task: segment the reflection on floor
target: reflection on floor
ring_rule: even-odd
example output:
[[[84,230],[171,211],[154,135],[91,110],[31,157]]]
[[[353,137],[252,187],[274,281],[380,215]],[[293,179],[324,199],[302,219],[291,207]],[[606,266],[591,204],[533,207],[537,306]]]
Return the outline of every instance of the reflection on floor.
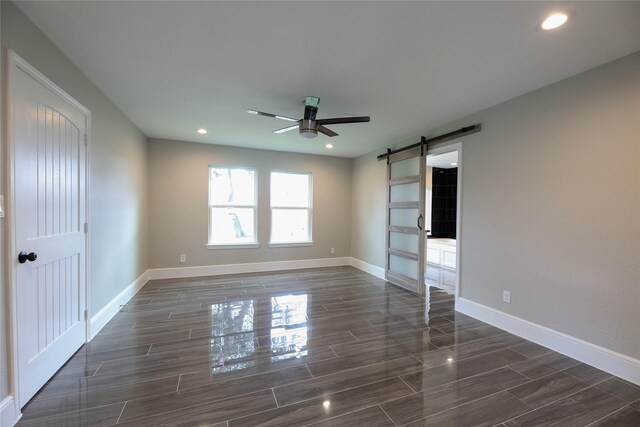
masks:
[[[145,426],[206,425],[220,427],[253,426],[301,426],[317,424],[336,426],[434,426],[553,425],[570,426],[637,425],[640,418],[640,388],[589,366],[454,311],[452,296],[433,287],[425,300],[350,267],[149,282],[91,342],[80,350],[25,408],[20,426]]]
[[[427,286],[435,287],[446,292],[451,295],[455,294],[456,278],[456,270],[431,264],[426,264],[425,273],[425,282]]]

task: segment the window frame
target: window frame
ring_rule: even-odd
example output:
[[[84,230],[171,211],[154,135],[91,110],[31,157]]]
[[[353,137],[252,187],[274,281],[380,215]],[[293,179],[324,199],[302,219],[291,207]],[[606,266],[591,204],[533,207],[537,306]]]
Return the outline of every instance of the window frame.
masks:
[[[214,164],[209,164],[207,169],[208,191],[208,209],[207,213],[208,219],[208,235],[206,249],[228,249],[251,248],[260,248],[258,229],[258,181],[258,172],[257,168],[246,166],[233,166]],[[243,205],[227,204],[223,205],[217,204],[212,204],[211,197],[211,168],[228,169],[239,169],[253,172],[254,184],[254,205]],[[235,243],[212,243],[212,208],[252,208],[254,213],[253,218],[254,236],[255,240],[253,242]]]
[[[313,173],[309,171],[297,171],[278,169],[272,169],[269,174],[270,220],[270,236],[269,247],[299,247],[312,246],[314,245],[313,236]],[[279,173],[297,175],[306,175],[309,177],[308,200],[308,207],[274,206],[271,199],[272,187],[271,177],[273,173]],[[274,209],[287,210],[308,210],[308,240],[303,241],[281,242],[273,242],[273,213]]]

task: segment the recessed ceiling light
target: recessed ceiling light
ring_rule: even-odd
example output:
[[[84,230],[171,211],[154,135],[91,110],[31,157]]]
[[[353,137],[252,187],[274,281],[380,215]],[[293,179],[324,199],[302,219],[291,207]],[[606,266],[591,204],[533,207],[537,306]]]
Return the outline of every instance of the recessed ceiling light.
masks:
[[[203,128],[199,128],[198,130],[197,128],[197,133],[200,134],[207,134],[207,130]]]
[[[323,404],[324,408],[329,408],[330,406],[330,401],[326,400],[328,401],[324,401]]]
[[[454,359],[452,357],[448,357],[450,358],[447,358],[447,362],[453,362]]]
[[[554,13],[546,18],[541,25],[541,28],[545,30],[551,30],[559,27],[566,23],[568,19],[568,15],[561,13]]]
[[[453,162],[449,165],[453,166],[457,166],[459,164],[457,162]]]
[[[324,146],[328,149],[330,149],[334,148],[334,145],[330,143],[328,143]]]

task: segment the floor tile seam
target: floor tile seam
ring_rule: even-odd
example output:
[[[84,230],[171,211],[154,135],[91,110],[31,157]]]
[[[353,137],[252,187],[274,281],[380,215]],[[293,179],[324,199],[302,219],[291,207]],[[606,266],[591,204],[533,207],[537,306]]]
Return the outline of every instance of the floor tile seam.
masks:
[[[474,399],[451,407],[434,413],[426,417],[415,420],[410,421],[401,425],[406,425],[417,421],[421,421],[435,416],[448,411],[482,400],[496,395],[502,393],[506,392],[527,407],[532,408],[526,404],[516,397],[514,396],[505,389],[503,389]],[[511,419],[507,420],[499,421],[498,425],[507,421]],[[524,413],[532,412],[528,411]]]
[[[585,427],[589,427],[592,426],[598,422],[616,413],[617,412],[619,412],[626,408],[630,408],[634,410],[636,409],[632,407],[631,404],[629,404],[627,405],[622,407],[618,409],[613,411],[614,412],[609,413],[602,417],[586,425]]]
[[[497,349],[490,350],[483,352],[462,357],[457,359],[457,361],[461,361],[477,357],[483,356],[489,353],[500,351],[508,349],[508,347],[504,346]],[[438,347],[439,350],[448,350],[455,354],[455,351],[449,346],[447,347]],[[513,363],[505,366],[510,366],[519,363],[527,361],[522,359],[521,361]],[[470,342],[476,343],[483,340],[474,341]],[[488,341],[491,338],[487,338]],[[529,360],[531,359],[526,359]]]
[[[117,419],[115,424],[119,424],[118,423],[123,413],[128,401],[125,401],[125,402],[123,406]]]
[[[582,389],[563,397],[536,408],[532,408],[532,410],[511,418],[502,422],[506,424],[507,422],[523,416],[529,414],[547,407],[558,402],[569,398],[575,395],[591,388],[595,388],[595,385],[590,385],[587,387]],[[531,406],[523,402],[526,406],[531,407]],[[623,402],[620,398],[616,398],[622,402]],[[516,397],[520,402],[521,400]],[[510,391],[509,394],[513,394]],[[615,410],[622,409],[621,408]],[[609,393],[604,393],[607,394]],[[622,405],[625,406],[627,405]]]
[[[574,368],[580,365],[578,364],[562,370],[558,372],[564,372],[568,375],[578,380],[585,382],[576,375],[572,375],[571,373],[564,371],[568,371],[570,369]],[[598,385],[605,381],[609,380],[612,378],[617,378],[617,377],[605,371],[601,371],[605,373],[610,376],[609,377],[602,379],[595,383],[590,385],[594,386]],[[583,362],[579,363],[595,369],[598,369],[596,368]]]
[[[438,326],[427,326],[427,327],[429,331],[434,330],[444,335],[449,335],[436,327]]]
[[[612,393],[602,389],[598,388],[599,391],[609,395],[610,396],[622,401],[630,405],[634,404],[637,400],[636,400],[629,402],[622,398],[617,396]],[[611,377],[603,380],[602,380],[592,385],[594,387],[596,387],[604,383],[604,382],[608,381],[612,379],[617,379],[616,375]]]
[[[379,383],[392,380],[396,378],[400,379],[399,376],[392,377],[357,386],[347,388],[332,392],[325,396],[330,396],[348,391],[354,390],[358,388],[368,386]],[[279,406],[279,408],[285,408],[306,402],[311,401],[315,399],[320,399],[324,396],[316,396],[310,398],[297,401],[289,403]],[[411,387],[407,388],[412,392],[398,398],[406,397],[415,394],[415,393]],[[393,397],[393,399],[375,404],[372,404],[372,406],[379,405],[398,399]],[[401,380],[403,384],[407,384]],[[364,409],[363,407],[359,409]]]
[[[540,379],[538,378],[532,378],[529,376],[525,374],[518,371],[512,367],[515,364],[510,364],[512,365],[507,365],[506,368],[507,368],[518,374],[523,376],[529,380],[529,382],[536,381],[534,380]],[[548,374],[540,378],[557,373],[559,371],[555,371],[550,374]]]
[[[309,368],[308,363],[304,364],[304,365],[309,373],[311,377],[311,378],[315,378],[315,377]]]
[[[398,376],[399,379],[413,391],[413,394],[417,394],[423,392],[421,391],[417,391],[402,378],[402,376]]]
[[[404,334],[409,334],[409,332],[405,331],[401,331],[399,332],[395,332],[390,334],[386,334],[378,336],[358,340],[358,342],[363,343],[365,343],[370,340],[373,341],[378,340],[383,337],[387,337],[392,338],[397,335]],[[441,348],[431,342],[429,339],[428,342],[431,346],[432,345],[438,349],[442,349]],[[419,341],[425,342],[423,338]],[[417,338],[412,338],[417,341],[419,339]],[[332,344],[335,345],[339,345],[343,343],[338,343],[340,344]],[[447,347],[442,347],[442,348],[446,348]],[[356,354],[354,353],[349,353],[352,354]],[[344,344],[348,344],[350,343],[346,343]],[[345,354],[348,355],[350,354]]]
[[[509,350],[508,346],[503,348],[501,348],[484,353],[477,355],[471,356],[466,358],[460,359],[458,360],[466,360],[470,359],[474,357],[486,356],[488,354],[497,352],[502,351]],[[527,359],[523,360],[505,365],[502,367],[509,367],[515,364],[524,362],[533,359],[525,355],[519,354]],[[480,340],[475,340],[477,341],[473,341],[471,342],[476,342]]]
[[[487,337],[480,337],[482,338],[473,339],[460,344],[465,344],[480,341],[486,339],[490,339]],[[450,348],[456,345],[461,345],[458,343],[452,343],[454,344],[444,345],[437,348]],[[445,335],[452,336],[453,336],[453,334],[447,334]]]
[[[186,391],[201,387],[211,386],[215,385],[218,386],[223,385],[228,382],[237,380],[242,379],[248,379],[255,376],[268,374],[275,373],[289,369],[301,366],[302,365],[296,365],[288,367],[266,371],[229,379],[224,381],[214,382],[210,382],[206,384],[199,385],[195,387],[189,388],[184,388],[179,391]],[[286,386],[310,379],[311,378],[306,378],[306,379],[295,381],[291,383],[282,384],[278,386],[266,387],[262,389],[253,390],[251,393],[265,390],[269,388],[276,388],[282,386]],[[192,372],[181,373],[180,376],[188,374],[192,374],[200,371],[190,371]]]
[[[104,362],[105,361],[101,362],[100,363],[98,367],[93,373],[90,377],[95,377],[95,376],[102,366],[103,366]]]
[[[130,418],[124,421],[130,422],[133,421],[137,421],[152,417],[169,414],[177,413],[177,412],[196,408],[205,407],[209,405],[218,403],[233,399],[244,397],[253,394],[270,390],[271,388],[267,387],[262,389],[252,391],[231,396],[226,396],[208,401],[190,405],[188,404],[185,406],[167,411],[150,413],[141,417]],[[127,403],[131,402],[135,402],[142,399],[148,399],[146,398],[139,398],[137,399],[131,399],[127,400]],[[177,392],[168,392],[163,394],[169,395]],[[277,402],[273,402],[276,403],[276,407],[267,410],[278,409]],[[259,412],[265,412],[264,410]]]
[[[94,337],[91,342],[93,342],[94,339],[106,337],[109,338],[115,338],[111,335],[122,335],[118,338],[125,338],[129,336],[133,331],[133,329],[130,330],[113,332],[101,332]],[[173,330],[162,332],[142,332],[147,335],[165,334],[181,332],[188,330],[190,328],[186,328],[175,331]],[[140,331],[144,329],[154,329],[158,327],[152,327],[145,328],[138,328],[137,331]],[[140,337],[144,339],[144,336]]]
[[[362,341],[370,339],[376,339],[381,337],[390,336],[394,334],[401,333],[409,333],[409,331],[404,331],[400,332],[395,332],[392,334],[386,334],[380,331],[380,335],[375,335],[364,338],[359,339],[357,340]],[[429,327],[427,326],[423,328],[417,328],[412,326],[408,326],[416,331],[413,332],[420,332],[429,331],[432,329],[436,329],[433,327]],[[391,326],[388,324],[383,324],[379,325],[375,325],[371,328],[381,327],[385,326],[386,327]],[[444,334],[442,331],[438,330],[438,332]],[[372,329],[370,328],[363,328],[360,330],[365,329]],[[356,332],[358,331],[357,329]]]
[[[315,379],[320,379],[332,375],[348,373],[348,372],[369,367],[375,365],[383,363],[387,363],[406,357],[411,357],[409,356],[403,356],[396,358],[384,361],[347,369],[322,375],[314,376],[309,369],[309,371],[313,377],[297,381],[293,383],[285,384],[274,387],[273,389],[297,384],[305,381],[309,381]],[[398,378],[404,383],[408,385],[405,381],[400,378],[400,375],[394,375],[384,379],[376,380],[372,382],[334,391],[329,394],[337,393],[372,384],[393,379]],[[401,375],[407,375],[419,372],[423,369],[417,368],[415,371],[406,373]],[[294,403],[298,403],[307,400],[314,399],[310,398],[283,405],[286,406]],[[409,386],[412,391],[413,389]],[[317,396],[313,398],[319,397]]]
[[[357,339],[359,338],[355,336],[351,330],[346,331],[356,340],[356,342],[360,341],[360,339]]]
[[[146,380],[126,382],[124,383],[113,385],[108,385],[95,388],[88,392],[61,393],[46,397],[36,396],[40,397],[39,401],[45,401],[78,395],[86,395],[94,391],[102,391],[119,387],[128,387],[137,384],[153,381],[159,381],[168,379],[174,377],[182,375],[180,374],[173,374],[155,378],[150,379]],[[77,379],[72,379],[68,381],[77,381]]]
[[[38,420],[43,420],[48,418],[57,417],[65,415],[74,414],[89,410],[93,410],[110,406],[118,404],[123,404],[123,411],[125,406],[128,399],[118,401],[105,404],[100,404],[95,406],[87,407],[82,407],[77,409],[69,410],[63,410],[63,412],[57,412],[31,417],[28,415],[29,408],[25,407],[21,420],[26,422],[30,422]]]
[[[139,358],[143,361],[147,361],[145,359],[154,355],[162,355],[163,352],[159,352],[157,353],[153,353],[153,355],[148,353],[139,355],[107,360],[100,362],[100,368],[104,363],[119,362],[125,361],[129,359],[135,359]],[[194,356],[190,357],[186,356],[179,359],[174,360],[166,363],[173,363],[191,361],[198,359],[202,359],[202,361],[210,361],[210,357],[206,356]],[[156,364],[152,364],[142,368],[156,367],[156,365],[160,365],[164,364],[163,360],[159,360]],[[124,372],[117,372],[113,374],[101,376],[103,378],[121,374]],[[98,371],[96,369],[96,374]]]
[[[333,352],[337,359],[338,358],[340,357],[337,353],[333,348],[332,346],[334,345],[329,345],[328,348]]]
[[[476,377],[482,375],[486,374],[502,369],[511,369],[507,366],[502,366],[485,371],[469,376],[465,377],[452,381],[440,384],[436,386],[423,389],[415,393],[419,393],[431,390],[435,388],[461,381],[465,381]],[[403,374],[403,376],[408,375],[412,375],[410,374]],[[439,365],[436,367],[445,366],[443,365]],[[501,391],[505,391],[508,389],[504,389]],[[430,369],[432,368],[427,368]]]
[[[394,426],[398,426],[398,425],[389,415],[382,407],[381,404],[376,405],[380,408],[380,409],[390,421]]]
[[[87,409],[92,409],[124,402],[130,400],[145,399],[173,392],[169,392],[165,391],[160,393],[154,393],[153,389],[149,395],[141,396],[131,399],[131,398],[114,402],[92,406],[83,406],[82,410]],[[121,387],[131,386],[133,384],[138,384],[142,382],[153,381],[158,381],[178,376],[174,374],[169,376],[145,381],[140,381],[136,383],[129,383],[106,387],[101,387],[95,390],[102,392],[109,389],[113,389]],[[75,395],[83,396],[89,394],[86,392],[79,392],[77,393],[63,394],[44,398],[39,400],[38,404],[41,402],[47,403],[47,401],[58,400],[65,398],[72,397]],[[62,412],[63,413],[75,412],[81,409],[73,409],[73,410]],[[35,401],[31,401],[31,403],[35,403]],[[39,419],[43,417],[35,417]]]
[[[379,407],[381,405],[377,404],[373,404],[370,406],[368,406],[360,408],[354,410],[350,410],[344,413],[321,420],[317,421],[314,421],[308,424],[304,424],[300,427],[309,427],[316,426],[321,423],[329,421],[334,420],[343,416],[349,415],[358,412],[362,410],[366,410],[377,406]],[[393,423],[392,419],[391,422]]]
[[[548,349],[548,351],[542,354],[537,355],[533,356],[528,355],[524,353],[513,348],[514,347],[516,347],[523,344],[515,344],[515,345],[508,347],[506,347],[510,350],[527,357],[530,359],[535,359],[535,358],[544,356],[549,354],[554,351],[550,349]],[[522,343],[525,344],[527,343]]]
[[[357,341],[357,337],[353,336],[349,330],[339,330],[337,326],[336,329],[337,330],[324,333],[320,333],[319,335],[312,335],[310,340],[318,338],[325,337],[332,335],[344,334],[345,332],[351,334]],[[234,335],[253,333],[253,331],[244,332],[232,333],[223,336],[225,337]],[[304,327],[305,322],[282,326],[283,328],[291,326],[292,328],[298,325],[302,325],[299,327]],[[268,337],[270,338],[274,336],[270,334],[271,335],[260,335],[255,338],[259,339],[264,339]],[[311,326],[312,327],[307,327],[307,331],[313,333],[315,327]],[[280,328],[282,327],[274,327],[276,328],[271,328],[271,330]],[[341,343],[335,343],[330,345],[343,344]],[[316,326],[316,332],[318,327]]]
[[[96,352],[107,351],[124,350],[131,349],[145,345],[162,344],[172,343],[178,341],[183,341],[189,339],[189,338],[181,337],[183,338],[178,338],[171,340],[154,342],[146,344],[142,344],[119,347],[116,343],[116,346],[112,347],[105,347],[105,349],[95,350],[92,351]],[[186,331],[189,329],[185,329],[180,331]]]
[[[511,390],[521,386],[527,384],[547,378],[562,372],[563,371],[556,371],[551,373],[550,373],[540,377],[534,379],[530,379],[530,381],[526,383],[516,386],[512,387],[506,390]],[[581,391],[596,385],[601,383],[599,383],[592,385],[584,381],[565,373],[568,376],[582,384],[583,384],[587,387],[585,387],[579,391]],[[507,368],[511,369],[515,372],[526,377],[527,378],[531,378],[521,373],[520,373],[508,366]],[[576,393],[571,393],[574,394]]]

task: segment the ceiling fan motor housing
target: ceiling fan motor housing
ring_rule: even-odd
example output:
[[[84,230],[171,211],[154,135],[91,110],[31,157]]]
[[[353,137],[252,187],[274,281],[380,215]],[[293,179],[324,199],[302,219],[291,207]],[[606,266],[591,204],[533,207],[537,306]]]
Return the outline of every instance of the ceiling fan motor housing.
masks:
[[[309,138],[315,138],[318,133],[318,124],[316,120],[316,117],[318,109],[317,107],[310,105],[305,106],[304,118],[300,120],[299,129],[299,133],[303,136]]]

